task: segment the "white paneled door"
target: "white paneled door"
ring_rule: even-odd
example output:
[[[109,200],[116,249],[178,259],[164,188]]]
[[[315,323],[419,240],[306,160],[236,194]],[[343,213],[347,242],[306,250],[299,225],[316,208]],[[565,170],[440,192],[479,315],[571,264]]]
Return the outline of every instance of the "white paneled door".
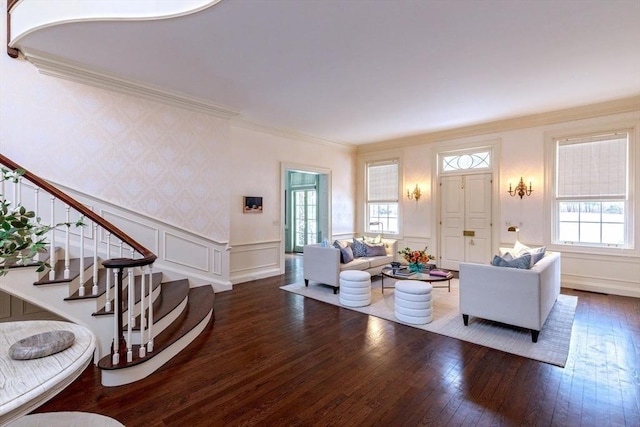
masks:
[[[481,174],[446,176],[441,178],[440,193],[441,206],[440,219],[440,255],[439,266],[446,269],[459,270],[459,262],[471,262],[486,263],[491,260],[491,228],[492,224],[491,199],[491,173]]]

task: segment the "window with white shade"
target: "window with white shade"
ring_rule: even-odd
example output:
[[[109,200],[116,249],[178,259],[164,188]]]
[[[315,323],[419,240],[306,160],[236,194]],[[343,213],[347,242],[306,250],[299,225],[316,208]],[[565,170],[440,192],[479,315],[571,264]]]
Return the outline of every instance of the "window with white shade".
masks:
[[[366,184],[367,188],[365,230],[370,233],[389,234],[399,234],[398,214],[399,196],[399,169],[397,160],[389,160],[385,161],[371,162],[366,164]]]
[[[554,209],[555,219],[554,243],[585,246],[627,248],[631,243],[630,226],[632,222],[630,182],[630,132],[626,131],[615,132],[559,139],[555,139]]]

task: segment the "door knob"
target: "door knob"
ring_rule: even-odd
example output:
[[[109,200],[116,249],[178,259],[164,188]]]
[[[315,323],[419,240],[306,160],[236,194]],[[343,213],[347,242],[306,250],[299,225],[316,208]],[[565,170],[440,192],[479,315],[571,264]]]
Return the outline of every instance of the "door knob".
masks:
[[[468,244],[472,245],[475,245],[475,243],[473,239],[470,239],[470,243]]]

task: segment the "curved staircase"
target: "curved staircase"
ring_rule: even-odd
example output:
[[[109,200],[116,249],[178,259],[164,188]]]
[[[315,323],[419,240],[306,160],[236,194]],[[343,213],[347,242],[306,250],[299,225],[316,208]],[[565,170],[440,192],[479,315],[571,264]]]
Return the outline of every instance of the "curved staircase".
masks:
[[[35,205],[37,210],[38,199],[63,201],[67,214],[65,226],[53,226],[49,241],[54,245],[56,241],[65,241],[64,246],[40,255],[38,261],[51,263],[51,268],[38,272],[36,263],[11,267],[5,277],[0,275],[0,289],[6,292],[90,329],[96,335],[97,343],[94,360],[102,371],[102,385],[115,386],[137,381],[153,373],[188,345],[208,326],[213,315],[214,293],[212,285],[193,286],[187,278],[175,280],[175,274],[171,273],[171,279],[161,271],[153,271],[154,255],[131,237],[83,205],[0,154],[0,163],[12,171],[21,170],[20,178],[14,182],[2,181],[1,195],[4,202],[13,187],[14,205],[28,204],[21,199],[23,179],[29,180],[28,187],[35,190]],[[85,222],[90,220],[93,232],[89,237],[85,237],[83,228],[79,233],[70,234],[69,209],[75,209]],[[48,224],[55,224],[54,215],[60,208],[52,206]],[[122,256],[126,253],[132,254],[128,259]]]

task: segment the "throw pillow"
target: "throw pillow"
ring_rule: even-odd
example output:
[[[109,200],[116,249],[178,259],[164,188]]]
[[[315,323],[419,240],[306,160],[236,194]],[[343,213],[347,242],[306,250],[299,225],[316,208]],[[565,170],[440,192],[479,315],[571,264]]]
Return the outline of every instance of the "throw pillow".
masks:
[[[333,242],[333,246],[338,249],[345,248],[343,247],[349,246],[348,243],[343,241],[336,240]]]
[[[546,248],[547,247],[544,246],[537,248],[531,250],[531,255],[532,259],[531,260],[531,265],[532,267],[539,261],[543,258],[546,252]]]
[[[354,255],[352,250],[350,246],[347,246],[343,248],[340,248],[341,256],[341,263],[346,264],[354,260]]]
[[[531,248],[523,244],[518,241],[516,241],[516,242],[513,249],[513,254],[517,257],[521,256],[531,251]]]
[[[363,240],[365,243],[376,244],[382,243],[381,235],[378,235],[374,237],[363,236]]]
[[[371,244],[365,243],[366,247],[366,256],[370,257],[373,256],[387,256],[384,244]]]
[[[352,246],[353,252],[355,258],[362,257],[366,256],[366,250],[367,252],[366,244],[362,241],[359,240],[355,238],[353,238],[353,242]]]
[[[495,255],[493,259],[491,264],[498,267],[504,267],[524,269],[530,269],[531,259],[531,254],[526,254],[522,256],[508,261],[497,255]]]

